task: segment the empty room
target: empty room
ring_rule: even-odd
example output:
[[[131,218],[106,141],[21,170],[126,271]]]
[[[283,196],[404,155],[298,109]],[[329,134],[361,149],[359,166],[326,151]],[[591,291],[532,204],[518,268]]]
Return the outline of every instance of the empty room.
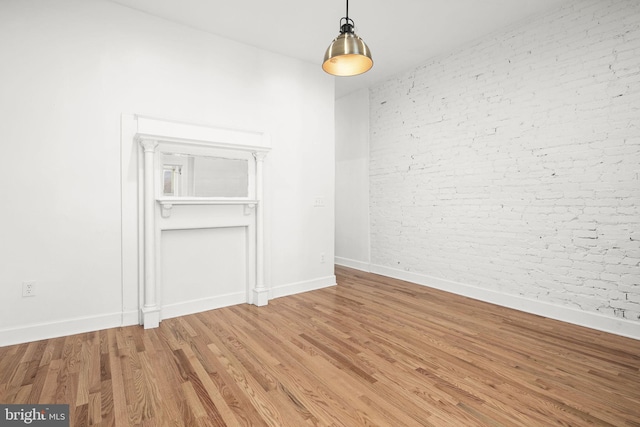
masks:
[[[0,221],[0,426],[539,426],[640,426],[640,3],[636,0],[364,0],[223,2],[215,0],[0,0],[0,139],[3,150]]]

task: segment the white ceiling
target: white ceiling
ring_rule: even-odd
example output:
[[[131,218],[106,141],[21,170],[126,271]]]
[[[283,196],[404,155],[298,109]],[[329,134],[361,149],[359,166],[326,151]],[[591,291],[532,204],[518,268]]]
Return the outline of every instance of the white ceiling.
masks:
[[[571,1],[567,0],[351,0],[349,4],[349,17],[355,21],[357,34],[363,38],[372,52],[375,67],[369,72],[360,76],[336,78],[336,97],[375,83],[422,63],[430,58],[447,52],[490,33]],[[115,2],[159,17],[264,49],[315,63],[320,67],[326,48],[339,33],[339,21],[345,14],[346,0],[249,0],[245,1],[193,0],[110,0]]]

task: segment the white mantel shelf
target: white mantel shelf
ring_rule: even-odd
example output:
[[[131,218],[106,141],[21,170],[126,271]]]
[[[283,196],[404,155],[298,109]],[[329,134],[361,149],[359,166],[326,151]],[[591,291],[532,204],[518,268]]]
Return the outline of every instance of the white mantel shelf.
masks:
[[[209,197],[163,197],[155,199],[162,207],[161,214],[162,218],[169,218],[171,214],[171,210],[174,205],[245,205],[245,215],[249,215],[251,211],[258,204],[258,200],[252,199],[213,198]]]
[[[258,200],[252,199],[231,199],[221,198],[199,197],[162,197],[156,199],[159,204],[163,206],[166,205],[254,205],[258,203]]]

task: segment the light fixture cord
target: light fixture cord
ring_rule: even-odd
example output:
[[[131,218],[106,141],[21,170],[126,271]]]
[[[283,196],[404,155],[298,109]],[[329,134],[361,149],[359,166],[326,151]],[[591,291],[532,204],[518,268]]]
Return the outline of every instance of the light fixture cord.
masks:
[[[348,0],[346,0],[346,16],[340,19],[340,32],[341,34],[348,33],[353,33],[354,23],[348,16],[349,4]],[[342,23],[344,20],[344,24]]]

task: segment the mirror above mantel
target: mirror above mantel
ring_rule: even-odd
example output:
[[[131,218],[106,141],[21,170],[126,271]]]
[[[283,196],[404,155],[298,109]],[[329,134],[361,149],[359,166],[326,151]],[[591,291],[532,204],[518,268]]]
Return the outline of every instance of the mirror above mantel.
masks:
[[[245,205],[245,215],[250,214],[257,204],[256,191],[255,158],[251,152],[232,150],[223,150],[210,149],[208,155],[178,153],[180,152],[161,152],[159,165],[161,177],[157,200],[162,208],[161,214],[163,218],[169,218],[173,205],[227,205],[240,204]]]
[[[254,158],[249,158],[250,154],[240,152],[234,156],[228,155],[208,156],[177,153],[162,153],[161,163],[162,167],[162,182],[161,197],[183,197],[190,198],[194,197],[223,198],[251,198],[250,189],[253,193],[256,188],[250,188],[250,182],[254,178],[250,172],[249,164]]]

